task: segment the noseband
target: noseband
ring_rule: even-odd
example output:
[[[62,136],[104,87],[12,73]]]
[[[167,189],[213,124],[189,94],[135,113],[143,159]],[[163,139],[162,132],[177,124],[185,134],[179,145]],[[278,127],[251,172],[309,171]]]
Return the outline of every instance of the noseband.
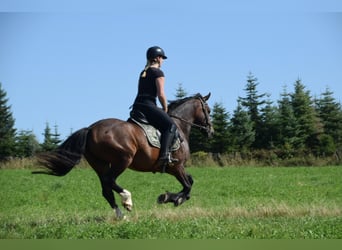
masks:
[[[199,99],[201,104],[202,110],[204,114],[205,118],[205,122],[206,124],[205,126],[196,124],[178,116],[174,115],[171,115],[169,116],[177,119],[181,121],[194,127],[196,127],[204,130],[208,132],[209,134],[210,128],[209,129],[210,125],[209,120],[210,122],[210,120],[206,111],[204,102],[201,97],[197,97],[196,99]]]

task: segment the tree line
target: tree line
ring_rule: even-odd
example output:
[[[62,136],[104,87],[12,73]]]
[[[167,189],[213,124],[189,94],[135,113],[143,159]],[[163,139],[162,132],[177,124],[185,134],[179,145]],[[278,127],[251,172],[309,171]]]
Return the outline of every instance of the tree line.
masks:
[[[211,117],[215,132],[212,138],[208,140],[202,132],[194,128],[190,136],[190,150],[194,154],[212,155],[219,164],[223,157],[257,158],[266,161],[270,159],[288,159],[304,157],[334,158],[337,162],[341,163],[342,139],[342,111],[341,104],[333,97],[334,93],[328,88],[318,97],[313,97],[299,78],[293,85],[293,91],[289,92],[285,85],[278,101],[271,101],[269,93],[259,93],[258,89],[259,81],[252,73],[248,74],[244,90],[246,95],[237,98],[237,106],[230,114],[221,103],[215,102],[212,108]],[[39,152],[54,150],[61,142],[56,124],[53,131],[47,122],[43,135],[44,139],[43,143],[38,142],[33,132],[24,130],[17,131],[14,126],[15,121],[11,111],[11,107],[8,103],[7,95],[0,82],[0,162],[13,157],[30,157]],[[174,96],[178,99],[188,96],[186,91],[180,83]]]
[[[314,162],[316,158],[333,160],[326,163],[341,163],[342,141],[342,112],[341,103],[334,98],[334,93],[327,87],[319,97],[313,97],[299,78],[293,85],[294,90],[290,93],[285,85],[278,101],[272,102],[268,93],[258,93],[258,80],[253,74],[249,72],[244,90],[245,96],[238,97],[236,108],[230,114],[221,103],[215,103],[212,108],[211,116],[215,132],[212,138],[208,140],[198,130],[193,130],[190,141],[190,146],[192,153],[199,152],[211,153],[219,164],[223,154],[227,157],[253,158],[264,163],[270,160],[302,159],[309,158]],[[178,97],[187,92],[180,86],[177,91]]]
[[[61,141],[60,136],[57,125],[54,126],[54,131],[51,130],[49,123],[47,123],[43,134],[44,138],[43,143],[39,143],[33,131],[29,130],[22,130],[18,131],[15,127],[15,120],[11,111],[11,107],[8,103],[7,92],[2,88],[2,84],[0,82],[0,162],[13,158],[20,157],[18,158],[30,157],[34,155],[39,152],[44,152],[53,150],[57,148]]]

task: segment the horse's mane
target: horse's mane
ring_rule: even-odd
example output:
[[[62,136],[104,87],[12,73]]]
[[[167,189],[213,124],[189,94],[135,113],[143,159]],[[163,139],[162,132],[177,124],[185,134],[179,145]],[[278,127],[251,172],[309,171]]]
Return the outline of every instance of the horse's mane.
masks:
[[[177,108],[179,106],[191,99],[192,99],[196,98],[194,99],[202,98],[202,95],[199,93],[196,94],[192,96],[186,97],[185,98],[171,101],[170,100],[168,106],[169,112],[171,112]]]

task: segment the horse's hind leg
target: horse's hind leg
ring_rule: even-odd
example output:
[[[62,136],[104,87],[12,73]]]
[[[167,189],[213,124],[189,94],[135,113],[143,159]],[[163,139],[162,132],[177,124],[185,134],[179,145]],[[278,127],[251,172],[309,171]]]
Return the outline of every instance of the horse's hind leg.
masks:
[[[100,177],[102,188],[103,195],[115,211],[118,218],[122,218],[123,216],[122,212],[121,211],[118,207],[115,201],[114,195],[112,189],[120,195],[122,200],[122,205],[129,211],[133,210],[132,209],[133,203],[131,197],[131,193],[127,190],[126,190],[119,186],[116,182],[117,177],[126,169],[124,168],[118,169],[114,167],[111,167],[108,172],[100,176]]]
[[[115,201],[114,195],[112,189],[112,185],[113,181],[111,176],[109,175],[103,175],[99,176],[101,182],[102,190],[102,194],[104,197],[108,202],[114,211],[115,211],[117,219],[118,218],[122,218],[123,216],[122,212],[121,211]]]
[[[112,190],[114,181],[112,169],[111,170],[110,164],[100,160],[93,157],[89,154],[88,155],[87,153],[86,158],[88,162],[96,172],[99,177],[101,184],[102,190],[102,194],[116,214],[117,218],[121,218],[124,216],[123,215],[117,204],[116,205],[114,194]]]
[[[117,177],[126,169],[126,167],[130,162],[123,164],[119,164],[124,167],[119,168],[115,167],[113,169],[113,178],[112,189],[116,192],[121,196],[122,206],[123,204],[124,208],[131,212],[133,205],[131,194],[128,190],[124,189],[117,184],[116,181]]]

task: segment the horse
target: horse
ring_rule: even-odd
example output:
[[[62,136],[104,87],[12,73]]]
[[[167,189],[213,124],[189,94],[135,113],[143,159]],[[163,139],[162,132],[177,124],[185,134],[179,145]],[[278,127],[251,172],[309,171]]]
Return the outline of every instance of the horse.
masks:
[[[172,166],[168,166],[165,170],[158,162],[159,149],[150,145],[142,128],[129,119],[125,121],[113,118],[100,120],[89,126],[78,130],[69,136],[56,150],[44,153],[37,156],[38,163],[44,169],[37,171],[33,171],[34,174],[45,174],[57,176],[65,176],[74,166],[78,164],[83,156],[97,174],[101,183],[102,189],[102,194],[114,211],[117,218],[124,218],[123,214],[116,203],[113,190],[120,195],[122,205],[126,210],[131,211],[133,206],[131,194],[128,190],[124,189],[116,183],[117,177],[124,172],[125,169],[129,168],[133,170],[145,172],[165,172],[175,177],[181,184],[183,188],[180,192],[176,193],[166,192],[158,197],[157,202],[160,204],[171,202],[176,206],[183,204],[186,200],[190,199],[190,193],[194,181],[191,175],[186,173],[185,168],[185,163],[190,158],[189,141],[189,136],[192,127],[197,127],[205,131],[209,137],[213,132],[213,127],[210,118],[210,109],[206,101],[210,98],[210,93],[204,97],[200,94],[169,102],[168,109],[168,114],[174,121],[177,126],[178,134],[181,139],[180,146],[173,154],[179,161]]]

